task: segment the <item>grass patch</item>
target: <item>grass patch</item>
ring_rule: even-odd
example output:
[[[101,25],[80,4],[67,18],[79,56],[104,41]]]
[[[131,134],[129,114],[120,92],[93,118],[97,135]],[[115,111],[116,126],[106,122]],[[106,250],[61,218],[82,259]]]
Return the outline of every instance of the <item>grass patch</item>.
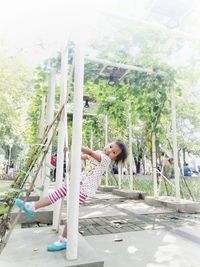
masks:
[[[199,201],[200,201],[200,178],[194,179],[191,177],[186,179],[185,178],[185,182],[183,179],[180,179],[180,188],[181,198],[190,200]],[[151,179],[145,179],[138,177],[133,177],[133,190],[137,190],[146,192],[148,196],[152,196],[154,195],[153,190],[153,180]],[[175,188],[174,188],[170,185],[162,180],[162,181],[159,187],[160,187],[159,194],[161,196],[175,196]],[[129,181],[127,177],[126,176],[122,182],[122,188],[125,189],[129,189]],[[108,179],[109,186],[110,185],[118,186],[117,181],[117,176],[114,178],[112,177]],[[102,178],[102,185],[105,185],[105,178]],[[174,179],[169,180],[174,184],[176,184],[175,183]]]

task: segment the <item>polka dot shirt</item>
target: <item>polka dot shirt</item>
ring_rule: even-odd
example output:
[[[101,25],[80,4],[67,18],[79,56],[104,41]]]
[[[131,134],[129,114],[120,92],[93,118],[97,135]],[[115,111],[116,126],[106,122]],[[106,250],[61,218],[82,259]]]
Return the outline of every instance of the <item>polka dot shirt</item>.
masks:
[[[100,152],[101,157],[101,161],[100,162],[91,157],[88,158],[90,159],[86,161],[86,167],[84,171],[82,173],[82,177],[80,187],[80,192],[88,196],[88,197],[92,197],[94,196],[99,185],[99,180],[107,169],[108,169],[110,162],[111,164],[111,159],[106,155],[104,153]]]

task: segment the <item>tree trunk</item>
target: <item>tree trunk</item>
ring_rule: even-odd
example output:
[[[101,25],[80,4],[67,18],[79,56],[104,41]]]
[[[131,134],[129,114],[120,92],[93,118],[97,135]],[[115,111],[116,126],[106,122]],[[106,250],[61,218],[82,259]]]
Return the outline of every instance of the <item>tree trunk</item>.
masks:
[[[185,166],[186,163],[186,159],[185,161],[186,157],[186,150],[187,149],[183,148],[183,163]]]
[[[140,170],[141,165],[140,160],[138,163],[137,161],[136,168],[136,173],[140,173],[141,169]]]
[[[136,173],[140,173],[141,171],[141,164],[140,160],[139,160],[135,158],[134,158],[136,169]]]
[[[143,175],[147,174],[146,173],[146,166],[145,157],[144,155],[142,159],[143,171]]]

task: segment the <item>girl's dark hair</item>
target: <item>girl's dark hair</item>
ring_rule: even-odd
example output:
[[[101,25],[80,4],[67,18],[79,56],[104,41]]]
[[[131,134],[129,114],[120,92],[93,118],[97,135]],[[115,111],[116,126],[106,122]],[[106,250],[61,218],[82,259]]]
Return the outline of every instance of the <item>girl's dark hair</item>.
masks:
[[[119,140],[118,140],[114,142],[119,146],[120,150],[121,148],[121,153],[119,154],[115,160],[116,164],[117,163],[121,161],[123,164],[124,162],[128,156],[128,152],[126,146],[123,141]]]

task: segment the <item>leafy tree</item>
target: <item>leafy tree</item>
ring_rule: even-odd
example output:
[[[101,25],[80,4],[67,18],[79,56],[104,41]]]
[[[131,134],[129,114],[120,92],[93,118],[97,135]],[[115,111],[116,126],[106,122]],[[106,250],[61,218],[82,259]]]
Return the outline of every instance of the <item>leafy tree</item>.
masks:
[[[32,90],[30,82],[32,75],[32,71],[23,61],[20,55],[14,55],[12,49],[5,44],[6,43],[1,42],[0,45],[0,95],[1,93],[0,104],[1,108],[0,117],[1,124],[0,125],[0,145],[4,150],[6,155],[8,156],[8,141],[12,139],[14,142],[12,153],[12,156],[15,158],[17,154],[22,147],[25,142],[27,135],[27,111],[29,107],[30,100],[32,96]]]

